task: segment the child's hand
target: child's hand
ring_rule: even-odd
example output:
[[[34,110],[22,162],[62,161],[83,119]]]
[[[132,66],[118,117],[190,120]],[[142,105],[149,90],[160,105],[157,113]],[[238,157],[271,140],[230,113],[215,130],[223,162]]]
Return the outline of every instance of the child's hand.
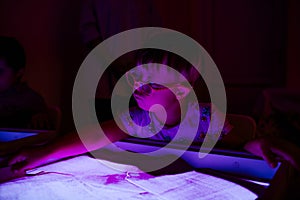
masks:
[[[288,141],[284,140],[277,141],[278,144],[273,147],[272,150],[276,155],[289,163],[296,169],[300,171],[300,148],[296,145]]]
[[[248,151],[255,155],[262,157],[270,166],[270,167],[274,168],[277,166],[280,159],[272,150],[272,148],[274,145],[271,141],[265,138],[261,138],[254,140],[250,141],[246,144],[244,148]]]
[[[261,157],[273,168],[275,168],[278,164],[278,162],[287,162],[291,164],[295,168],[300,170],[300,148],[293,144],[285,140],[277,138],[258,138],[260,139],[253,140],[249,142],[245,145],[245,149],[253,154]]]
[[[23,176],[25,175],[27,170],[35,168],[44,164],[45,164],[46,160],[46,154],[43,148],[39,147],[40,148],[31,148],[23,151],[19,153],[13,157],[9,160],[9,165],[14,173],[16,178],[17,177]]]

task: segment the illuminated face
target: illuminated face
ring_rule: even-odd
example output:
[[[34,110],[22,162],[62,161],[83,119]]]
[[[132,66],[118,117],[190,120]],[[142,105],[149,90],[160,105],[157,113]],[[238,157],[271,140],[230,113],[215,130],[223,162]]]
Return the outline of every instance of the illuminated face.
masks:
[[[125,75],[127,75],[127,79],[129,83],[133,88],[133,95],[137,102],[139,107],[143,109],[148,111],[154,104],[158,104],[162,106],[167,110],[172,108],[174,106],[178,106],[178,96],[173,93],[176,89],[180,87],[182,81],[173,71],[167,70],[167,68],[160,65],[155,64],[151,64],[139,66],[135,69],[130,71]]]
[[[150,107],[153,105],[158,104],[162,106],[166,109],[170,108],[170,106],[171,106],[178,101],[176,97],[172,92],[172,91],[167,88],[157,84],[151,83],[149,83],[142,86],[136,88],[133,94],[134,97],[140,108],[149,111]]]
[[[5,60],[0,58],[0,92],[7,90],[13,86],[17,80],[18,76],[18,72],[17,74],[13,69],[9,67],[5,61]]]

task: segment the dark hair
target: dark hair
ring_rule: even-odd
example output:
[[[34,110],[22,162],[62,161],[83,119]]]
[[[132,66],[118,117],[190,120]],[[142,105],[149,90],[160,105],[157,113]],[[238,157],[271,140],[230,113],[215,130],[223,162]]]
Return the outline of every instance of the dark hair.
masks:
[[[200,75],[193,65],[183,58],[171,52],[159,49],[152,49],[148,48],[150,49],[143,49],[138,51],[137,56],[137,61],[138,61],[137,65],[140,65],[150,63],[159,63],[164,64],[171,67],[179,72],[189,81],[192,86],[200,76]]]
[[[23,68],[25,68],[26,63],[26,59],[25,52],[23,47],[19,42],[18,40],[12,37],[2,36],[0,36],[0,58],[3,59],[4,59],[8,66],[9,67],[11,68],[16,72]]]

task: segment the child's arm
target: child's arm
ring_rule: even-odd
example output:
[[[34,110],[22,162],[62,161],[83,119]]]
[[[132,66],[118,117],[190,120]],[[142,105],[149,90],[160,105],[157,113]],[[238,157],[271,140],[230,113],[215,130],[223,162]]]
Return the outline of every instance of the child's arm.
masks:
[[[16,176],[20,176],[24,175],[26,170],[30,169],[52,162],[65,158],[78,155],[83,154],[89,151],[93,151],[111,143],[128,137],[128,135],[121,131],[115,123],[114,121],[107,121],[109,122],[102,123],[101,127],[105,133],[109,140],[105,137],[97,132],[96,126],[92,126],[84,130],[85,145],[84,145],[76,132],[69,133],[58,138],[51,143],[44,146],[28,149],[23,151],[11,159],[9,163],[16,172]],[[86,145],[89,149],[87,151]]]
[[[287,162],[297,169],[300,170],[300,148],[294,144],[290,142],[280,138],[274,137],[262,137],[264,138],[260,138],[253,140],[249,141],[245,146],[244,148],[255,155],[262,157],[271,167],[276,167],[279,161],[280,162]]]

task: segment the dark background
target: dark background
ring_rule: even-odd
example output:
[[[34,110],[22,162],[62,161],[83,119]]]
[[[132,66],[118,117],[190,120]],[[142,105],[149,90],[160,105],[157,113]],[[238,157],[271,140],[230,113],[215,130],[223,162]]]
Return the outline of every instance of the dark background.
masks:
[[[228,112],[233,113],[251,114],[257,98],[263,89],[282,87],[296,90],[300,84],[299,76],[300,30],[300,1],[294,0],[187,0],[183,1],[165,0],[153,0],[162,19],[162,26],[180,31],[197,40],[209,53],[217,65],[225,82],[228,101]],[[0,0],[0,35],[14,36],[24,45],[27,55],[27,67],[24,79],[36,90],[44,96],[48,104],[60,105],[63,112],[63,129],[72,129],[71,97],[74,78],[83,59],[83,50],[79,30],[79,22],[82,0]]]

